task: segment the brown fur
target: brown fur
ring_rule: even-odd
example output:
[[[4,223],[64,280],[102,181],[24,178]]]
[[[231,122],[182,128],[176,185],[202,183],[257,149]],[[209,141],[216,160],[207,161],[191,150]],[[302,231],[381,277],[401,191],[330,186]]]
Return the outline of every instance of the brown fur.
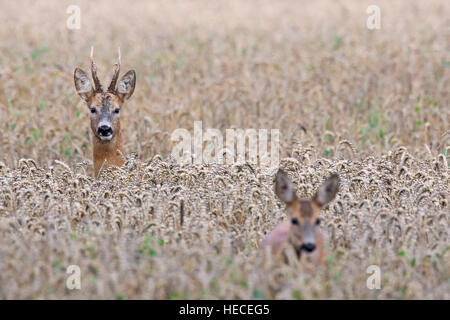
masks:
[[[309,199],[299,199],[287,205],[287,208],[290,218],[296,218],[299,222],[298,226],[291,223],[290,224],[289,232],[287,236],[288,244],[294,247],[300,260],[309,260],[316,265],[322,264],[324,259],[323,244],[323,238],[319,226],[316,226],[316,221],[319,217],[320,206],[316,202]],[[302,242],[302,233],[300,227],[306,224],[308,222],[313,226],[316,243],[316,248],[313,253],[303,254],[299,249]]]
[[[91,128],[93,135],[93,155],[94,175],[97,177],[101,168],[105,169],[111,166],[122,166],[124,162],[123,159],[126,155],[123,148],[120,121],[120,117],[115,117],[112,122],[112,127],[115,133],[113,137],[110,141],[102,141],[97,135],[98,117],[91,116]],[[88,101],[88,105],[92,107],[101,108],[102,100],[109,96],[110,98],[110,108],[109,112],[113,112],[116,107],[120,109],[122,102],[118,97],[110,93],[97,93]]]
[[[317,223],[319,216],[319,212],[322,206],[334,198],[339,186],[339,177],[336,175],[331,175],[319,188],[315,196],[311,199],[299,199],[296,195],[294,186],[284,171],[280,169],[276,176],[275,191],[282,201],[286,203],[287,210],[290,221],[286,221],[278,225],[262,242],[262,246],[271,246],[272,254],[280,254],[286,246],[292,246],[297,254],[300,261],[310,261],[315,265],[319,265],[323,263],[325,255],[323,251],[323,240],[320,228]],[[310,239],[309,242],[315,243],[315,249],[311,252],[306,252],[303,246],[305,239]],[[319,198],[322,202],[317,201]],[[306,234],[310,235],[305,238]]]
[[[103,92],[101,85],[97,77],[95,64],[93,60],[93,49],[91,49],[91,71],[95,86],[93,87],[86,73],[77,67],[74,72],[74,81],[77,92],[86,103],[91,112],[90,119],[90,124],[93,135],[93,155],[94,175],[96,178],[103,167],[105,169],[111,166],[122,166],[124,162],[125,153],[123,148],[120,121],[120,111],[124,100],[130,98],[134,91],[136,80],[136,74],[134,70],[130,70],[121,78],[117,89],[116,85],[120,70],[120,49],[119,52],[119,59],[115,69],[113,78],[107,92]],[[109,139],[108,135],[99,136],[99,130],[111,130],[112,137]],[[108,127],[106,129],[101,128]]]

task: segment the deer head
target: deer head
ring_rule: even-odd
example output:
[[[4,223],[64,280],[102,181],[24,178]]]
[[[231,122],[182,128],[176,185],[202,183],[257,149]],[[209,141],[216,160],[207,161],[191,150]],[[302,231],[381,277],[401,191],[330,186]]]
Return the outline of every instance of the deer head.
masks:
[[[78,94],[86,103],[90,111],[91,128],[94,136],[99,142],[107,143],[113,140],[116,134],[120,132],[120,123],[119,118],[121,107],[124,101],[130,98],[134,91],[136,80],[136,74],[134,70],[130,70],[124,74],[117,84],[120,71],[120,47],[118,51],[118,60],[115,66],[114,73],[110,84],[106,92],[104,92],[97,76],[97,72],[95,63],[93,59],[93,48],[91,48],[91,71],[94,84],[93,87],[87,74],[81,69],[77,67],[74,72],[74,80],[76,89]]]
[[[276,175],[275,182],[275,191],[277,195],[287,206],[287,210],[290,217],[290,224],[289,233],[286,240],[293,246],[299,256],[303,253],[311,253],[315,251],[317,247],[319,238],[321,243],[321,235],[318,226],[320,222],[319,213],[320,209],[334,198],[339,188],[339,178],[337,174],[332,175],[320,186],[312,199],[299,199],[296,194],[294,185],[283,170],[280,168]]]

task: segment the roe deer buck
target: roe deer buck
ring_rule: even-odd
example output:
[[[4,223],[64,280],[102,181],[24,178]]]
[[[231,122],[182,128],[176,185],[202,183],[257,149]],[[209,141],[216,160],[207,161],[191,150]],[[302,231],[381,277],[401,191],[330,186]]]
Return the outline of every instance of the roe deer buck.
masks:
[[[93,135],[93,156],[94,174],[96,178],[103,166],[106,168],[113,165],[122,167],[125,154],[123,149],[119,116],[122,104],[125,100],[130,98],[134,91],[136,80],[136,74],[134,70],[130,70],[123,75],[116,89],[116,84],[119,76],[121,59],[119,47],[118,54],[118,61],[115,65],[115,69],[109,86],[106,92],[104,92],[96,73],[96,66],[93,59],[93,46],[90,57],[92,77],[94,82],[94,88],[85,72],[77,67],[74,72],[74,81],[77,92],[82,99],[86,102],[90,112],[90,124]],[[121,156],[118,151],[123,154]]]
[[[278,197],[287,205],[287,210],[291,220],[280,223],[262,242],[263,247],[270,246],[272,254],[280,254],[285,245],[292,245],[300,261],[305,256],[316,265],[322,264],[324,256],[322,245],[322,236],[318,226],[320,222],[318,215],[320,208],[332,200],[333,200],[339,188],[339,178],[337,174],[332,175],[321,185],[312,199],[300,199],[297,197],[295,187],[283,170],[279,169],[276,175],[275,182],[275,191]]]

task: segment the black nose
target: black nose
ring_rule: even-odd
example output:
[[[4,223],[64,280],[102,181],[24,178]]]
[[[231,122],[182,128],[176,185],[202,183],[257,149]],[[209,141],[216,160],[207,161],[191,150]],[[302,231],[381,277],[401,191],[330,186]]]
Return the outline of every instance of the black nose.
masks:
[[[108,136],[112,134],[112,132],[113,132],[111,127],[107,125],[103,125],[98,128],[98,134],[101,136]]]
[[[314,243],[305,243],[301,245],[301,250],[308,252],[313,252],[315,250],[316,246]]]

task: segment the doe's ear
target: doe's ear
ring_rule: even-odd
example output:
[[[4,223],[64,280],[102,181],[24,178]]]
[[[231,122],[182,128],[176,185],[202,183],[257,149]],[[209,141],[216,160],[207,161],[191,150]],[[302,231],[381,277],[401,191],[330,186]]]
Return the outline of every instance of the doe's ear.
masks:
[[[118,95],[121,99],[123,101],[130,98],[134,91],[136,82],[136,75],[135,70],[130,70],[124,75],[123,75],[119,82],[117,90]]]
[[[79,68],[76,68],[74,72],[74,81],[77,92],[82,99],[87,102],[91,96],[92,96],[94,91],[91,82],[89,78],[85,72]]]
[[[340,180],[338,175],[336,174],[332,174],[319,188],[313,198],[313,199],[319,206],[323,206],[335,198],[337,192],[338,192],[339,188],[339,184]]]
[[[295,188],[295,186],[291,181],[285,171],[281,169],[279,169],[276,175],[275,180],[275,192],[280,199],[284,202],[288,204],[292,202],[296,199],[297,199]]]

